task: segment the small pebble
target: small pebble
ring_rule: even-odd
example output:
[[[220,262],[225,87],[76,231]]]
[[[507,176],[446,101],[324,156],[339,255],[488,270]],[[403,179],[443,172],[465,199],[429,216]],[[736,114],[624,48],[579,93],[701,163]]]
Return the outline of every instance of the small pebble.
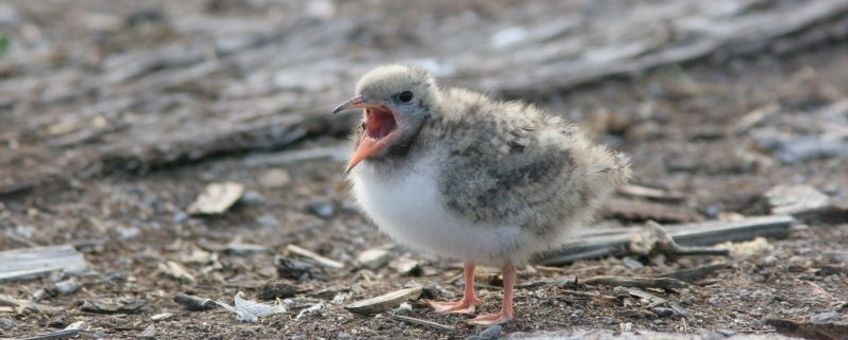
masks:
[[[12,320],[5,318],[0,318],[0,329],[5,330],[10,330],[14,328],[15,326],[14,322]]]
[[[658,317],[663,318],[676,318],[684,316],[681,312],[674,308],[661,307],[657,307],[652,309],[652,310]]]
[[[64,295],[74,293],[79,287],[79,283],[73,279],[63,281],[55,283],[55,289],[58,294]]]
[[[241,199],[242,202],[249,204],[257,205],[265,203],[266,201],[265,197],[257,191],[251,191],[253,190],[245,192]]]
[[[466,338],[468,340],[491,340],[499,338],[503,327],[500,325],[494,325],[488,327],[482,331],[477,335]]]
[[[404,302],[396,308],[396,311],[401,312],[409,312],[413,310],[412,306],[407,302]]]
[[[627,268],[631,270],[638,270],[643,268],[644,266],[642,263],[628,256],[622,258],[623,265]]]
[[[285,170],[279,169],[270,169],[263,174],[260,178],[260,183],[264,186],[270,188],[279,188],[283,187],[291,182],[291,178],[289,174]]]
[[[179,211],[175,213],[173,217],[173,221],[176,223],[181,223],[185,222],[189,219],[190,215],[184,211]]]
[[[150,319],[153,321],[161,321],[166,320],[172,317],[173,317],[174,314],[167,312],[163,313],[162,313],[151,316]]]
[[[830,312],[825,312],[814,315],[810,318],[813,323],[827,323],[838,320],[839,318],[839,313],[832,311]]]
[[[378,269],[386,265],[390,259],[390,253],[386,250],[377,248],[373,248],[364,251],[357,256],[357,261],[364,267],[369,269],[374,270]]]
[[[156,338],[155,333],[156,335],[156,330],[155,326],[151,324],[144,329],[140,335],[139,333],[138,339],[148,340],[152,340]]]
[[[326,202],[316,202],[308,204],[308,210],[312,213],[322,218],[328,218],[333,216],[335,212],[335,209],[332,203]]]

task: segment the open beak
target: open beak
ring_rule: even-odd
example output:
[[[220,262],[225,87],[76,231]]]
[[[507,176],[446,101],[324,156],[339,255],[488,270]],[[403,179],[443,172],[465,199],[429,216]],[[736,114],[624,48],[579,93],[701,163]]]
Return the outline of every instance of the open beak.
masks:
[[[364,109],[365,113],[365,127],[357,147],[350,159],[345,169],[345,174],[348,174],[356,165],[381,151],[395,139],[398,135],[398,123],[394,114],[391,109],[383,105],[371,103],[367,102],[362,96],[356,96],[336,107],[333,111],[334,114],[345,111],[356,109]]]

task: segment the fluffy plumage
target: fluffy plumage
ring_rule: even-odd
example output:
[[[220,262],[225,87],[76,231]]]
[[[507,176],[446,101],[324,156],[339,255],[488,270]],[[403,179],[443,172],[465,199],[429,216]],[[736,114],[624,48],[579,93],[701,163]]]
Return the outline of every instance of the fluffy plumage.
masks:
[[[609,152],[606,148],[592,143],[574,126],[531,105],[518,101],[498,101],[481,94],[461,89],[439,90],[430,76],[418,69],[395,65],[377,69],[365,75],[357,87],[359,93],[389,94],[409,83],[432,92],[426,99],[434,99],[428,106],[437,108],[422,126],[413,141],[388,157],[367,160],[351,173],[355,195],[363,209],[382,230],[407,246],[462,260],[471,260],[496,265],[524,263],[532,254],[556,245],[574,228],[590,221],[594,207],[602,197],[630,177],[626,157]],[[353,139],[360,140],[359,130]]]
[[[393,65],[377,68],[362,77],[356,88],[356,97],[336,110],[357,107],[365,108],[363,128],[354,133],[353,140],[358,146],[349,168],[354,194],[365,213],[385,232],[404,245],[466,262],[466,296],[461,302],[431,303],[440,312],[472,312],[478,303],[473,290],[473,273],[476,262],[504,267],[505,288],[503,309],[500,314],[482,315],[469,322],[481,324],[501,323],[512,318],[512,284],[516,266],[525,263],[534,253],[548,249],[563,241],[572,230],[589,222],[600,199],[628,179],[630,172],[627,158],[589,141],[576,127],[529,104],[519,101],[499,101],[479,93],[461,89],[440,89],[428,72],[412,67]],[[386,123],[389,111],[395,122]]]

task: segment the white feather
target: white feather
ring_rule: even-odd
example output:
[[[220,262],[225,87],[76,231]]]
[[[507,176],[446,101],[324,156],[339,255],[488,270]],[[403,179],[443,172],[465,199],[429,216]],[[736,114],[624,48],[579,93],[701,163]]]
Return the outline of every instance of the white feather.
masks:
[[[428,157],[420,157],[417,163],[393,175],[378,174],[368,161],[362,162],[351,173],[354,194],[360,206],[379,228],[403,245],[449,258],[498,265],[508,262],[520,263],[526,259],[532,249],[525,249],[528,241],[519,226],[477,224],[447,209],[438,186],[439,158],[432,155]]]

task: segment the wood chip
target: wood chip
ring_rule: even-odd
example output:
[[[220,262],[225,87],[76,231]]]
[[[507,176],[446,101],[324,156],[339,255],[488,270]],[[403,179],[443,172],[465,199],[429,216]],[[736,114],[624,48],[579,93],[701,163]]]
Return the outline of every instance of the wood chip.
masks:
[[[324,257],[316,253],[298,246],[291,244],[287,245],[287,250],[292,253],[300,256],[308,258],[323,266],[336,269],[340,269],[344,267],[344,264],[340,262]]]
[[[419,261],[415,260],[405,257],[401,257],[391,261],[388,266],[400,274],[404,275],[415,276],[419,276],[422,272],[422,268]]]
[[[786,214],[808,223],[822,222],[831,223],[843,223],[848,220],[848,208],[838,206],[826,195],[820,192],[811,186],[807,185],[778,185],[765,193],[765,197],[773,214]]]
[[[244,195],[245,188],[243,184],[232,182],[225,182],[223,183],[215,183],[209,184],[193,203],[188,208],[188,213],[195,215],[212,215],[224,213]]]
[[[396,291],[372,298],[355,302],[345,306],[345,309],[358,314],[369,315],[387,311],[397,307],[402,303],[410,299],[414,300],[419,298],[423,291],[422,287],[413,287]]]
[[[193,275],[190,274],[186,268],[182,265],[176,262],[172,261],[168,261],[165,263],[159,263],[159,269],[168,276],[179,281],[186,283],[192,284],[196,281]]]
[[[357,262],[364,267],[373,270],[379,269],[387,264],[390,258],[390,254],[387,250],[378,248],[372,248],[364,251],[357,255]]]
[[[137,338],[143,340],[152,340],[156,338],[156,328],[155,326],[151,324],[151,325],[147,326],[138,336]]]
[[[739,119],[736,122],[733,126],[733,133],[740,134],[746,132],[760,123],[768,117],[780,111],[780,106],[776,103],[770,103],[757,108],[744,115]]]
[[[279,277],[293,280],[302,281],[309,279],[317,279],[322,280],[328,278],[328,276],[324,268],[313,260],[308,258],[300,259],[281,256],[277,256],[274,261]]]
[[[57,271],[62,272],[66,275],[77,274],[82,272],[88,269],[88,265],[83,255],[70,245],[62,245],[58,246],[52,246],[17,249],[0,252],[0,282],[28,279],[46,276]]]
[[[686,283],[675,279],[667,278],[637,277],[598,276],[582,280],[581,283],[588,285],[620,286],[625,287],[652,288],[657,288],[670,289],[685,288],[690,286]]]
[[[389,314],[389,317],[396,320],[405,322],[419,325],[447,332],[453,332],[455,329],[452,327],[434,322],[395,314]]]
[[[139,314],[147,304],[146,300],[130,298],[113,299],[111,298],[104,298],[102,299],[84,301],[80,308],[81,311],[85,312],[101,314]]]
[[[152,321],[163,321],[169,319],[174,316],[174,314],[169,312],[163,312],[165,313],[161,313],[151,316],[150,319]]]

